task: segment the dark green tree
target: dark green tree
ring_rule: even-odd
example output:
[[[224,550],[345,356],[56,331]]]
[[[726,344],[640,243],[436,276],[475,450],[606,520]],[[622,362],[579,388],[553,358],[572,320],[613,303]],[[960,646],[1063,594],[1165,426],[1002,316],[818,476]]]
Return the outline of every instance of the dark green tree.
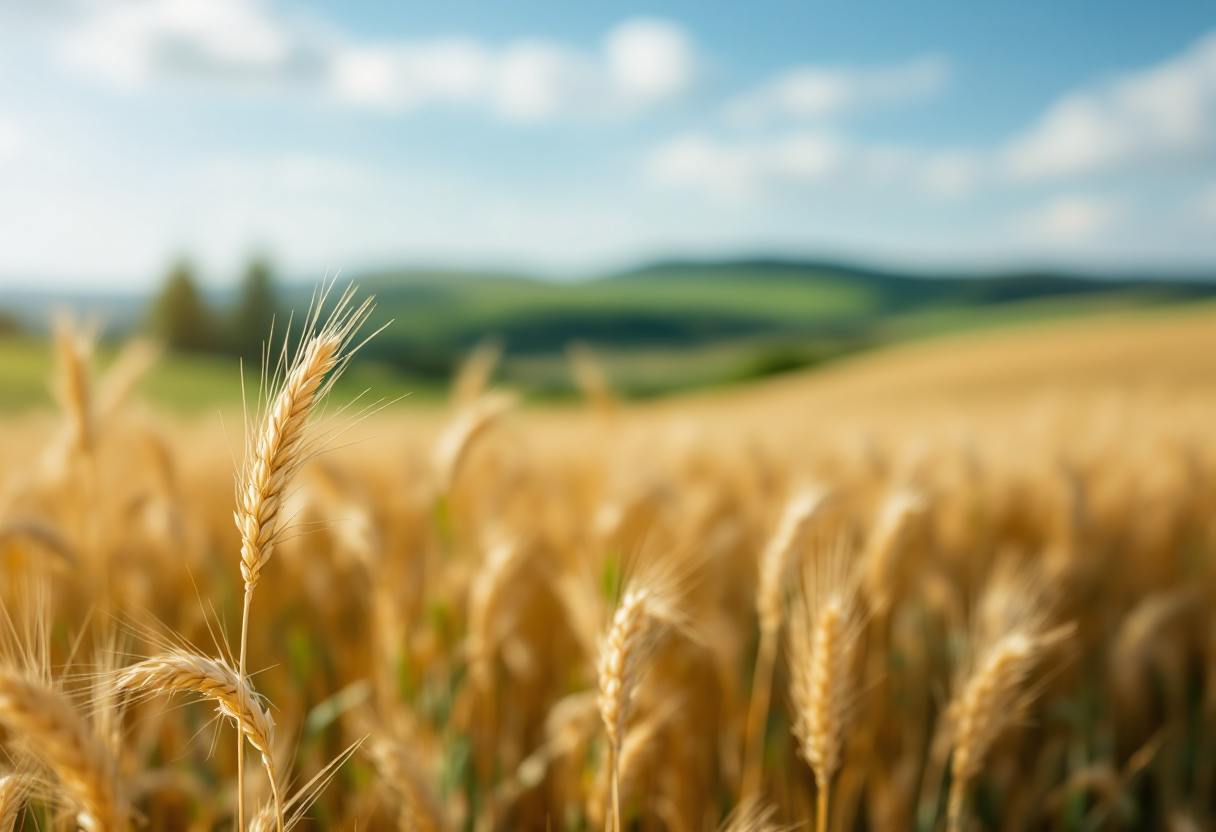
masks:
[[[211,314],[198,289],[192,268],[188,262],[181,261],[172,268],[161,291],[154,302],[151,313],[152,330],[172,349],[197,351],[214,348],[214,333]]]
[[[258,257],[250,263],[242,283],[241,292],[232,322],[232,335],[231,344],[245,357],[252,360],[260,358],[262,345],[270,336],[276,310],[276,302],[272,271],[267,261]]]

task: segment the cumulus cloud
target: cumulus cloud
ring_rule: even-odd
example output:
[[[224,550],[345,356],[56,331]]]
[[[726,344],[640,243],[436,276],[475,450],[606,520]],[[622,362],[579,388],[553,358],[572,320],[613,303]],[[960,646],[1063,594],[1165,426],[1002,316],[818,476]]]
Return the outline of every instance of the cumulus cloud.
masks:
[[[1021,180],[1050,179],[1105,171],[1138,168],[1216,155],[1216,33],[1211,33],[1181,55],[1145,71],[1124,75],[1095,90],[1070,94],[1053,105],[1030,129],[1011,140],[998,161],[1008,177]]]
[[[780,117],[810,119],[834,116],[849,111],[922,99],[932,96],[944,86],[949,74],[947,62],[938,56],[925,56],[902,65],[866,68],[842,68],[808,66],[794,69],[731,102],[726,111],[732,119],[742,122],[760,122]]]
[[[1077,194],[1070,194],[1058,197],[1022,215],[1015,217],[1012,224],[1015,232],[1027,241],[1037,243],[1067,243],[1087,241],[1100,237],[1117,228],[1124,215],[1123,206],[1118,201]]]
[[[697,60],[690,39],[680,27],[662,20],[640,18],[624,22],[611,31],[605,41],[605,54],[610,75],[615,85],[628,96],[643,100],[659,100],[680,94],[693,83]]]
[[[1124,74],[1095,89],[1068,94],[1047,108],[1037,120],[1005,142],[985,148],[961,148],[877,146],[843,132],[810,134],[799,129],[736,141],[702,136],[678,138],[659,147],[649,159],[648,171],[654,181],[728,198],[753,197],[790,188],[816,188],[832,177],[854,182],[895,184],[937,198],[962,198],[984,187],[1019,187],[1091,174],[1154,173],[1171,164],[1184,171],[1216,161],[1216,31],[1181,54],[1145,70]],[[826,118],[860,106],[930,95],[946,80],[946,65],[938,59],[924,58],[901,67],[842,70],[799,68],[731,104],[731,114],[755,123],[768,123],[774,116]],[[1022,218],[1020,227],[1048,238],[1091,233],[1115,217],[1091,201],[1069,196],[1041,209],[1035,218]]]
[[[522,41],[497,50],[470,40],[342,48],[335,56],[331,91],[338,100],[389,110],[409,111],[433,104],[479,105],[511,120],[538,121],[569,115],[611,115],[624,113],[683,94],[695,80],[696,60],[689,38],[676,25],[651,19],[635,19],[615,27],[606,38],[600,55],[541,40]]]
[[[751,201],[775,194],[811,191],[835,184],[881,187],[899,186],[935,198],[950,199],[965,196],[980,184],[986,174],[981,156],[965,151],[925,151],[900,145],[867,143],[837,132],[822,130],[798,130],[771,137],[727,140],[702,134],[682,135],[659,146],[647,159],[646,170],[651,182],[664,187],[700,193],[728,202]]]
[[[647,170],[650,180],[661,186],[704,193],[726,201],[744,201],[783,191],[813,190],[841,180],[881,184],[906,175],[912,161],[904,150],[894,147],[861,145],[827,131],[801,131],[774,138],[727,141],[697,134],[678,137],[659,147],[648,159]]]
[[[249,89],[295,90],[318,95],[343,106],[406,113],[437,105],[475,107],[511,120],[532,121],[569,116],[621,115],[683,94],[696,79],[697,59],[689,36],[676,24],[647,18],[629,19],[607,33],[599,51],[580,50],[561,43],[532,39],[496,46],[466,37],[374,42],[357,40],[317,24],[291,18],[262,0],[110,0],[96,7],[79,28],[64,37],[57,52],[64,67],[113,86],[134,90],[157,84],[189,82]]]
[[[254,0],[113,0],[94,6],[81,25],[63,38],[56,50],[60,61],[68,68],[113,86],[135,89],[166,81],[241,84],[280,84],[305,80],[321,71],[323,45],[307,37]]]

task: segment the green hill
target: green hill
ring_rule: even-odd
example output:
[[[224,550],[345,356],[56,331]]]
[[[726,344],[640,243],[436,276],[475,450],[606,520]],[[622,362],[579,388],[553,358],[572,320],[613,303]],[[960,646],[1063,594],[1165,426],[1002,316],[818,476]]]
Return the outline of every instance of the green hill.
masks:
[[[566,396],[574,391],[565,348],[574,340],[590,345],[601,360],[615,388],[624,395],[641,396],[738,381],[811,366],[868,348],[947,331],[1183,303],[1216,297],[1216,281],[1142,278],[1115,280],[1046,273],[936,277],[909,275],[831,263],[756,259],[724,262],[669,262],[591,280],[558,283],[519,275],[411,269],[367,273],[354,278],[362,291],[378,296],[373,326],[395,322],[364,348],[347,382],[393,398],[408,391],[416,401],[440,396],[464,355],[480,340],[496,337],[506,348],[499,379],[533,396]],[[144,389],[157,400],[188,409],[239,398],[238,373],[233,355],[194,354],[168,357]],[[0,409],[48,402],[45,380],[52,360],[40,337],[7,337],[0,345]],[[68,300],[81,309],[110,309],[108,334],[118,340],[145,318],[139,298],[62,298],[29,294],[0,296],[0,305],[15,312],[31,333],[45,325],[50,310]],[[312,287],[297,283],[283,292],[282,304],[299,312],[307,307]],[[213,307],[229,306],[234,298],[223,294],[210,297]]]
[[[1202,281],[1136,279],[1116,280],[1033,273],[978,277],[925,278],[824,263],[756,260],[729,262],[671,262],[588,281],[561,284],[514,275],[410,270],[366,274],[356,281],[378,297],[378,317],[396,323],[368,347],[368,357],[422,377],[445,378],[470,346],[487,336],[501,339],[507,350],[507,370],[526,375],[525,385],[542,389],[567,387],[564,348],[572,341],[585,341],[620,368],[660,363],[672,369],[645,379],[622,369],[621,385],[639,394],[801,367],[877,344],[977,322],[1080,313],[1090,310],[1172,303],[1216,297],[1216,284]]]

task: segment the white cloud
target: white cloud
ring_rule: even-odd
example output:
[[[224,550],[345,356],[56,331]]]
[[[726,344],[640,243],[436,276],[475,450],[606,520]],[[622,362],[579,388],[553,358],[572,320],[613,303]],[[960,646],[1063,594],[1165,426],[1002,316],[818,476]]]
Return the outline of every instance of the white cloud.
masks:
[[[291,81],[311,68],[315,70],[316,47],[257,0],[110,0],[96,5],[80,27],[64,36],[57,49],[58,57],[66,67],[122,89],[141,88],[160,81],[226,82],[243,84]]]
[[[761,122],[775,117],[822,118],[854,110],[927,98],[938,92],[948,79],[949,71],[945,60],[935,56],[926,56],[902,65],[870,68],[801,67],[789,71],[772,81],[730,103],[726,111],[732,119],[743,122]]]
[[[962,198],[982,187],[1017,186],[1090,174],[1128,172],[1151,174],[1167,164],[1188,171],[1216,160],[1216,31],[1181,54],[1152,68],[1122,76],[1095,90],[1068,94],[1046,110],[1036,122],[1003,144],[985,149],[879,146],[839,133],[833,134],[831,161],[810,173],[789,161],[795,147],[824,146],[822,137],[811,141],[804,132],[731,142],[715,138],[680,139],[661,146],[650,158],[649,171],[654,181],[731,198],[759,196],[786,187],[818,187],[829,175],[858,184],[894,184],[938,198]],[[931,94],[946,80],[945,63],[926,57],[901,68],[838,70],[806,68],[795,70],[733,103],[729,112],[735,117],[761,123],[776,115],[827,117],[855,107]],[[1026,219],[1021,225],[1042,236],[1063,237],[1093,233],[1113,218],[1090,201],[1066,197],[1041,210],[1038,220]]]
[[[471,101],[478,96],[491,72],[491,58],[479,44],[466,40],[442,40],[420,45],[387,47],[383,46],[348,47],[335,54],[331,67],[331,93],[338,99],[351,105],[389,110],[410,111],[436,102]]]
[[[650,179],[661,186],[704,193],[726,201],[750,200],[773,192],[814,189],[846,175],[877,181],[887,178],[902,168],[904,163],[898,150],[859,147],[829,133],[808,131],[795,133],[773,139],[726,142],[701,135],[689,135],[668,141],[649,157],[647,168]]]
[[[67,69],[119,88],[138,89],[158,84],[184,82],[222,85],[239,90],[294,90],[316,94],[344,106],[407,113],[433,105],[472,106],[511,120],[532,121],[572,116],[624,114],[683,94],[695,80],[698,62],[689,38],[676,24],[643,18],[625,21],[608,33],[600,51],[579,50],[560,43],[532,39],[496,47],[467,37],[374,42],[360,41],[283,14],[263,0],[106,0],[59,44],[58,57]]]
[[[688,37],[674,24],[640,18],[621,23],[606,36],[602,56],[541,40],[527,40],[497,50],[470,40],[341,48],[335,57],[331,93],[342,102],[408,112],[430,104],[479,105],[510,120],[539,121],[568,115],[593,116],[620,114],[684,94],[696,79],[696,59]]]
[[[1142,168],[1165,162],[1183,161],[1216,153],[1216,33],[1212,33],[1181,55],[1148,70],[1123,76],[1095,90],[1070,94],[1057,102],[1028,131],[1012,139],[999,160],[1006,174],[1015,179],[1047,179],[1120,169]]]
[[[1077,194],[1059,197],[1024,214],[1014,218],[1012,225],[1016,234],[1031,243],[1069,243],[1093,240],[1102,236],[1118,227],[1125,214],[1122,204],[1116,201]]]
[[[658,147],[648,158],[645,169],[651,181],[666,188],[703,193],[728,202],[760,199],[777,193],[816,190],[832,184],[874,187],[900,187],[936,198],[956,198],[970,193],[985,177],[982,157],[965,151],[926,152],[903,146],[865,143],[838,133],[816,130],[802,130],[765,138],[748,138],[729,141],[695,133],[674,139]]]
[[[680,27],[668,22],[646,18],[638,18],[621,24],[608,34],[605,44],[605,53],[610,74],[617,86],[628,95],[644,100],[658,100],[679,94],[688,88],[694,80],[697,61],[690,39]]]

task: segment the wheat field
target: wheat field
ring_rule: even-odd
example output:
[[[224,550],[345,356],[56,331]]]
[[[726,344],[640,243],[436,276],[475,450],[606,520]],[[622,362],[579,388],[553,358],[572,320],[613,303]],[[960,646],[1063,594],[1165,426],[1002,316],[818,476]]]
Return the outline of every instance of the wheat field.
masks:
[[[572,369],[586,398],[579,406],[529,408],[493,385],[494,350],[472,353],[443,409],[328,400],[325,393],[363,337],[364,299],[335,293],[288,355],[272,348],[263,389],[247,391],[245,413],[169,418],[131,394],[155,354],[137,342],[103,374],[93,366],[91,333],[67,320],[56,329],[58,414],[11,417],[0,429],[0,830],[672,830],[1212,830],[1216,824],[1216,438],[1216,313],[1208,309],[1063,323],[920,342],[763,384],[639,405],[619,401],[589,350],[572,351]]]

